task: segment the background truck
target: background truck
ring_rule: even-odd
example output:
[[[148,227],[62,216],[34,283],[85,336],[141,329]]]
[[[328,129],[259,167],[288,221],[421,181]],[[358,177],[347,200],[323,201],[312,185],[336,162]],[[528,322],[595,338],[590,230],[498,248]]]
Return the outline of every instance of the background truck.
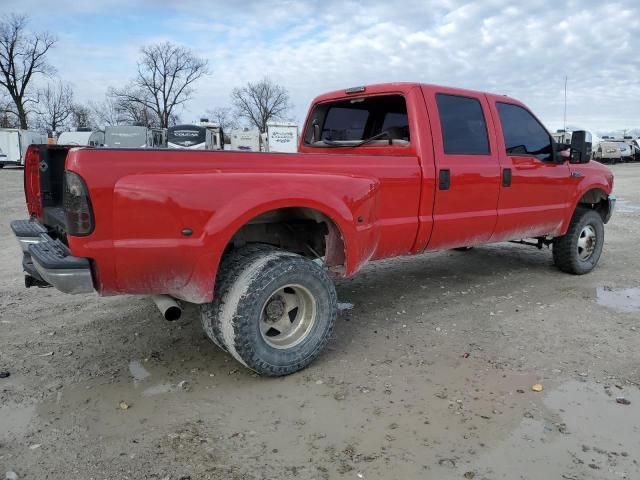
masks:
[[[338,306],[332,276],[352,276],[371,260],[506,241],[552,247],[554,263],[563,271],[581,275],[595,268],[604,246],[604,227],[614,210],[613,175],[607,167],[590,161],[591,147],[587,133],[574,130],[570,146],[556,144],[537,118],[522,104],[512,98],[466,90],[411,83],[394,83],[348,89],[322,95],[313,101],[295,154],[156,150],[120,150],[34,145],[27,154],[25,185],[29,219],[12,221],[12,228],[23,248],[26,285],[51,285],[67,293],[132,294],[152,295],[167,319],[179,318],[180,308],[176,299],[201,305],[201,319],[206,333],[214,343],[258,374],[285,375],[304,368],[323,351],[333,331]]]
[[[0,129],[0,169],[7,165],[24,165],[24,160],[27,149],[31,144],[40,144],[47,143],[47,136],[35,131],[16,129]]]

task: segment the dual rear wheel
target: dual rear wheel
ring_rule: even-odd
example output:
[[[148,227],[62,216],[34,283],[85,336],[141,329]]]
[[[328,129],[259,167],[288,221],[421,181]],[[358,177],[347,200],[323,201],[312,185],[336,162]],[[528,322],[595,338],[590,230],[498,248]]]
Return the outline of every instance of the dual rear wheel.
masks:
[[[304,368],[322,352],[332,334],[337,314],[337,297],[333,283],[322,266],[302,256],[261,244],[255,244],[237,250],[225,256],[221,264],[216,285],[215,300],[201,307],[201,317],[204,329],[213,342],[244,365],[262,375],[277,376],[286,375]]]

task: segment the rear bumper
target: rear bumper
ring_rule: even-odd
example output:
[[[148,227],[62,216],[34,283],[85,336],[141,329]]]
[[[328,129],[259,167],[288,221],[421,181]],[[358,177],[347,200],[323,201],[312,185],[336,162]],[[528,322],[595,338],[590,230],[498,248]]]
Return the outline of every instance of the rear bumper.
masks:
[[[52,239],[47,233],[46,229],[38,222],[33,220],[11,222],[11,227],[23,250],[23,268],[26,274],[50,285],[63,292],[72,294],[93,292],[94,289],[89,259],[72,256],[67,246],[59,240]]]
[[[605,224],[609,222],[615,210],[617,198],[615,195],[609,195],[608,198],[608,206],[607,213],[603,221]]]

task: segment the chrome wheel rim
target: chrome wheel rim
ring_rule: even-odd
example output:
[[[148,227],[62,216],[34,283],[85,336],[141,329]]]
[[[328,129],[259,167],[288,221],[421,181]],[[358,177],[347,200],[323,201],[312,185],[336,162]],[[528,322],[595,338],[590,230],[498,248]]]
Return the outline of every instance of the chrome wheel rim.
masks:
[[[316,316],[316,300],[308,289],[298,284],[291,284],[280,288],[272,294],[263,306],[260,317],[260,328],[261,334],[266,343],[275,348],[283,349],[290,348],[300,343],[307,337],[315,322]]]
[[[597,242],[597,235],[595,229],[592,225],[586,225],[581,231],[578,239],[577,246],[577,250],[578,256],[580,260],[585,261],[589,259],[593,255]]]

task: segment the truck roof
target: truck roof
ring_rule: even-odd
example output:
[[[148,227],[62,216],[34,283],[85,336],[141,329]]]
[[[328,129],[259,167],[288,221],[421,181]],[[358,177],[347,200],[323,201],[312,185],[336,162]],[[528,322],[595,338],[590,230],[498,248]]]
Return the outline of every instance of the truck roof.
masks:
[[[441,92],[462,95],[487,95],[510,98],[504,95],[493,94],[486,92],[460,88],[430,84],[415,82],[392,82],[390,83],[385,83],[366,85],[337,90],[317,96],[313,101],[314,104],[320,102],[342,98],[353,98],[357,96],[386,93],[395,91],[400,93],[404,93],[414,88],[423,87]]]

